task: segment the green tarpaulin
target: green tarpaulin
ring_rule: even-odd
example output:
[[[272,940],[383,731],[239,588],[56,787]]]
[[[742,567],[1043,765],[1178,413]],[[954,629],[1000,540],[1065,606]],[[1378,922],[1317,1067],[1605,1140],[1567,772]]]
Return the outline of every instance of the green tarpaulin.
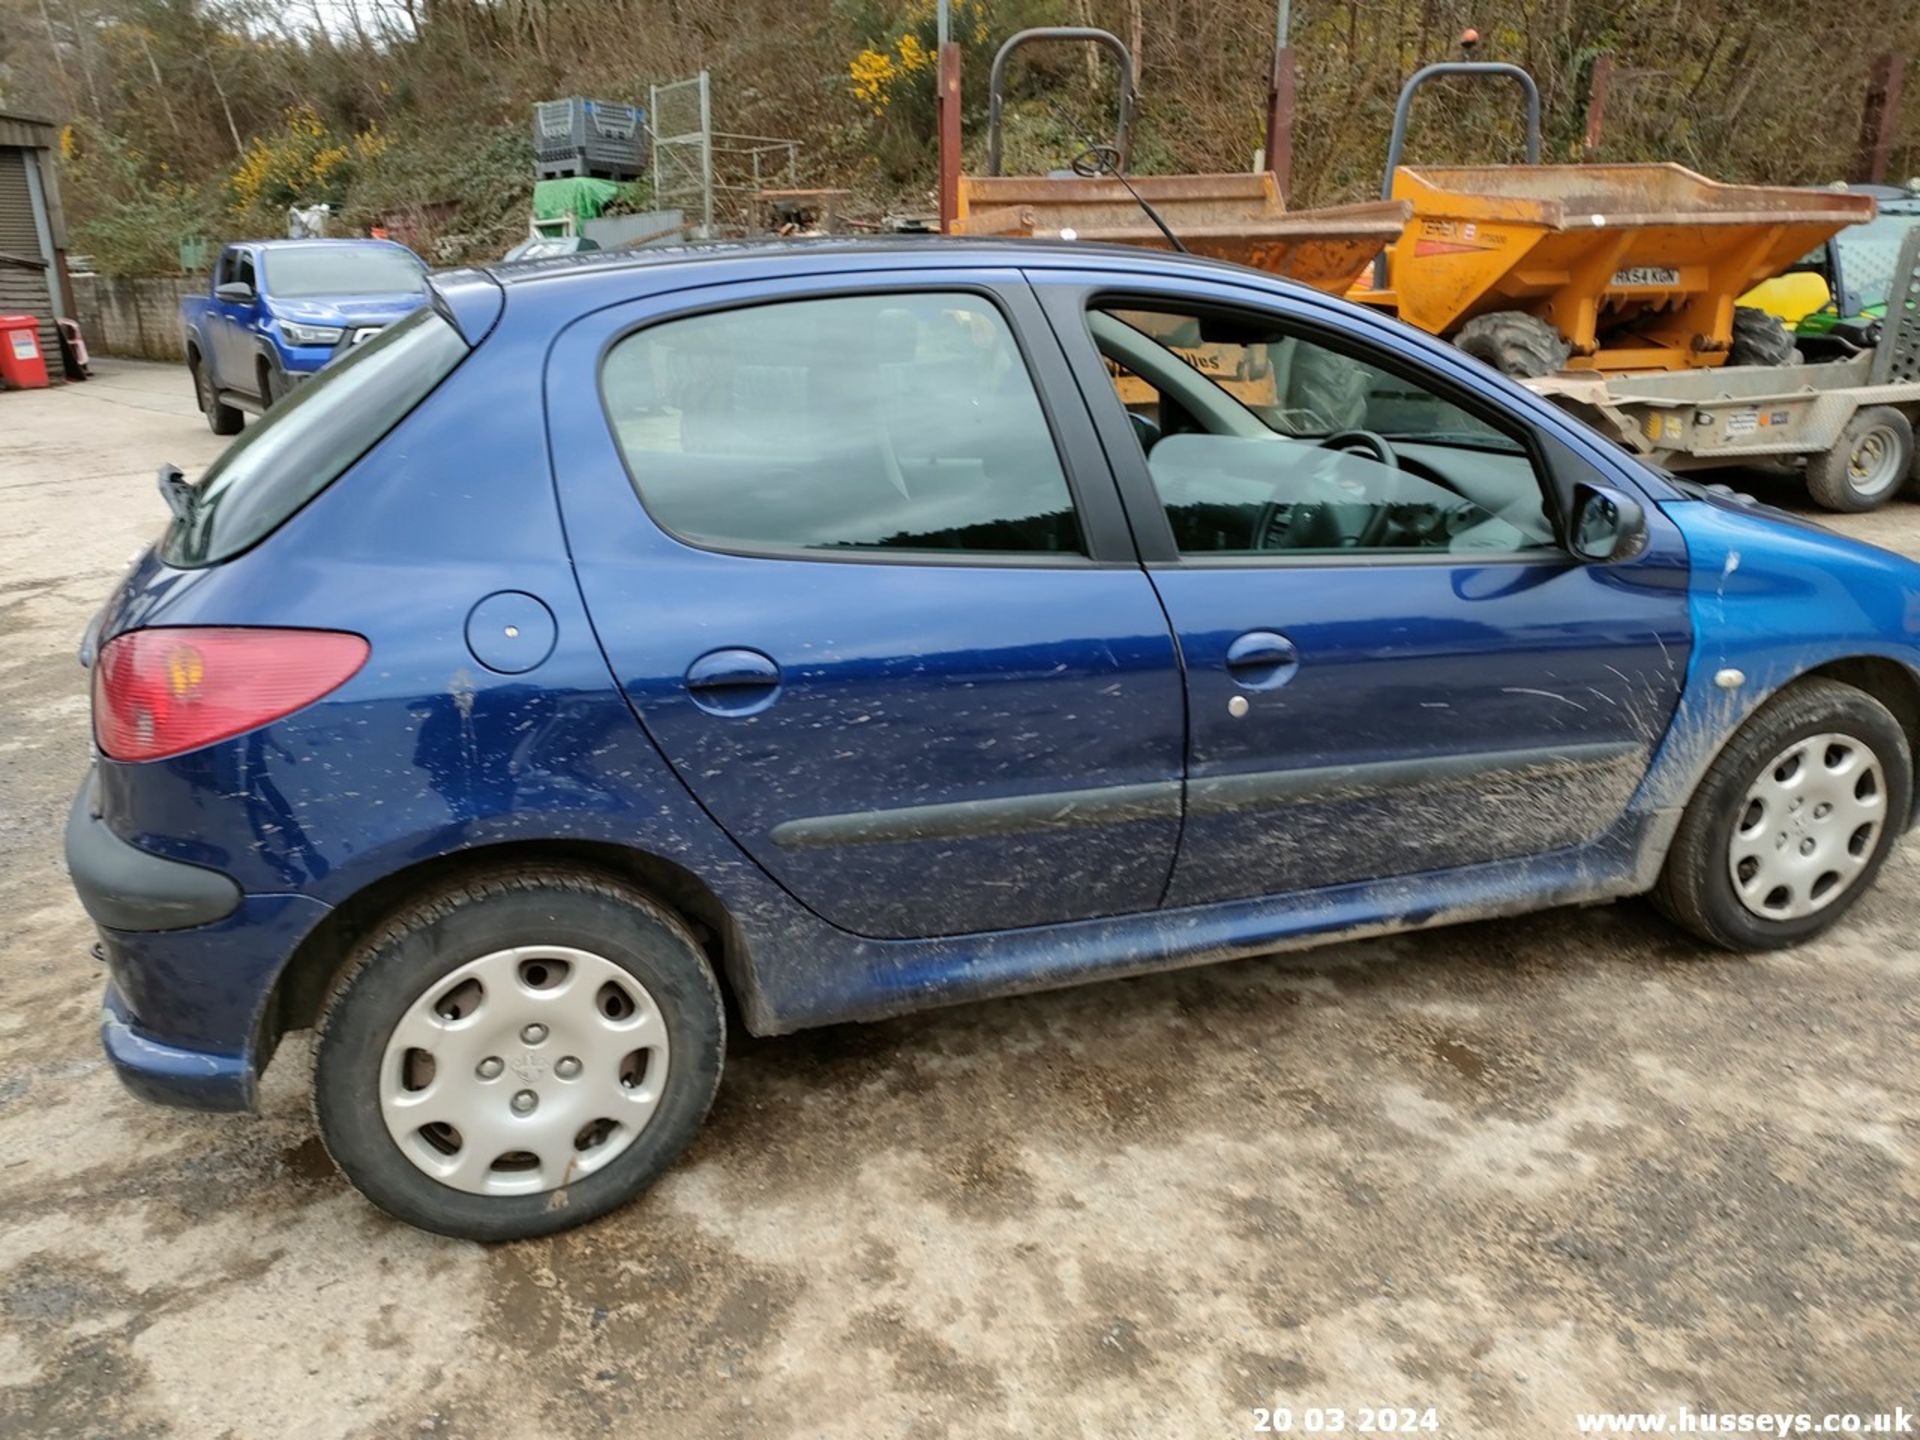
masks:
[[[534,219],[553,220],[572,214],[579,220],[594,218],[620,193],[620,186],[611,181],[584,177],[569,177],[537,181],[534,188],[532,206]]]

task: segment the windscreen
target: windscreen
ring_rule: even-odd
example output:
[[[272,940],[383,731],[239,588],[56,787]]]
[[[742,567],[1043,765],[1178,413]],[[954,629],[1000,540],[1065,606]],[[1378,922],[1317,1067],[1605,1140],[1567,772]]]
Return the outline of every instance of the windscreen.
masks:
[[[198,566],[221,562],[254,545],[325,488],[370,449],[448,375],[469,350],[465,340],[437,311],[425,307],[322,370],[258,420],[212,464],[195,488],[185,519],[174,522],[163,541],[162,556],[172,566]]]
[[[424,289],[425,265],[409,252],[393,246],[343,246],[287,249],[267,252],[263,257],[269,292],[283,298],[327,297],[345,295],[416,293]]]

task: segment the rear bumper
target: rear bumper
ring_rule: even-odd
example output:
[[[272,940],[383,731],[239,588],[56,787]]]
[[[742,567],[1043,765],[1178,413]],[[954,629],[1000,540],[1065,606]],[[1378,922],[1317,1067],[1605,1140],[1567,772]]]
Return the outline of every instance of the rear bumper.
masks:
[[[168,931],[127,931],[99,927],[110,981],[102,1019],[102,1043],[128,1089],[148,1100],[191,1108],[226,1110],[252,1108],[256,1077],[269,1059],[276,1035],[267,1021],[275,987],[287,962],[330,910],[324,903],[299,894],[246,895],[232,914],[211,925]]]
[[[246,1111],[254,1109],[257,1073],[250,1055],[188,1049],[164,1043],[144,1033],[133,1020],[116,986],[109,983],[103,1002],[100,1034],[103,1048],[122,1084],[138,1098],[153,1103],[211,1111]]]
[[[154,855],[117,837],[94,809],[92,773],[71,806],[65,837],[66,861],[74,886],[87,913],[99,926],[128,931],[161,931],[201,926],[224,919],[239,907],[243,896],[238,883],[218,871]]]
[[[276,983],[287,961],[330,910],[323,902],[301,894],[245,894],[237,882],[219,871],[153,854],[118,837],[95,811],[91,775],[70,810],[65,852],[75,890],[97,927],[110,976],[101,1017],[101,1045],[127,1089],[148,1101],[208,1110],[243,1110],[253,1108],[257,1074],[271,1049],[264,1023]]]

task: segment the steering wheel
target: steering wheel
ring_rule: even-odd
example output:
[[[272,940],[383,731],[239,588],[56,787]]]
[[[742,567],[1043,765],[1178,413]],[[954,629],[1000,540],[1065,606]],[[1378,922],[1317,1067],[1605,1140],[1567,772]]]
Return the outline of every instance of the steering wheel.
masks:
[[[1317,442],[1319,448],[1331,451],[1354,452],[1363,448],[1370,451],[1381,464],[1396,470],[1400,468],[1400,458],[1383,436],[1371,430],[1354,428],[1333,432]]]
[[[1316,543],[1299,548],[1374,548],[1384,539],[1393,518],[1394,507],[1383,503],[1374,505],[1360,534],[1352,538],[1331,533],[1330,519],[1323,505],[1317,505],[1302,533],[1312,530],[1330,532],[1313,538],[1332,542],[1331,546]],[[1365,451],[1385,467],[1398,471],[1401,467],[1399,457],[1385,438],[1371,430],[1354,428],[1336,431],[1318,441],[1318,448],[1331,452],[1354,453]],[[1255,528],[1254,549],[1270,549],[1277,532],[1290,529],[1294,506],[1270,502],[1263,509]],[[1329,463],[1320,460],[1309,473],[1309,478],[1341,493],[1337,503],[1353,503],[1354,498],[1328,477]]]

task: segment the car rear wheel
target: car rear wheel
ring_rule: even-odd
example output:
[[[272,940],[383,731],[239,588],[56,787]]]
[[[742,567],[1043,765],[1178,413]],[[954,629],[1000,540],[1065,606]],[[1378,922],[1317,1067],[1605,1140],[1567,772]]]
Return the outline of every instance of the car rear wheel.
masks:
[[[316,1042],[314,1100],[323,1141],[346,1177],[380,1208],[420,1228],[459,1238],[494,1241],[552,1233],[593,1219],[637,1196],[676,1159],[700,1127],[717,1087],[725,1044],[720,991],[698,945],[678,919],[626,885],[591,872],[542,868],[471,881],[428,899],[391,922],[358,951],[329,999]]]
[[[224,437],[239,434],[244,424],[243,412],[220,401],[212,376],[201,357],[196,354],[190,356],[189,363],[198,405],[206,419],[213,434]]]
[[[1668,916],[1703,939],[1734,950],[1763,950],[1799,944],[1832,926],[1871,884],[1910,811],[1913,760],[1901,725],[1882,704],[1856,687],[1818,678],[1796,685],[1764,705],[1731,740],[1711,767],[1685,812],[1653,899]]]

